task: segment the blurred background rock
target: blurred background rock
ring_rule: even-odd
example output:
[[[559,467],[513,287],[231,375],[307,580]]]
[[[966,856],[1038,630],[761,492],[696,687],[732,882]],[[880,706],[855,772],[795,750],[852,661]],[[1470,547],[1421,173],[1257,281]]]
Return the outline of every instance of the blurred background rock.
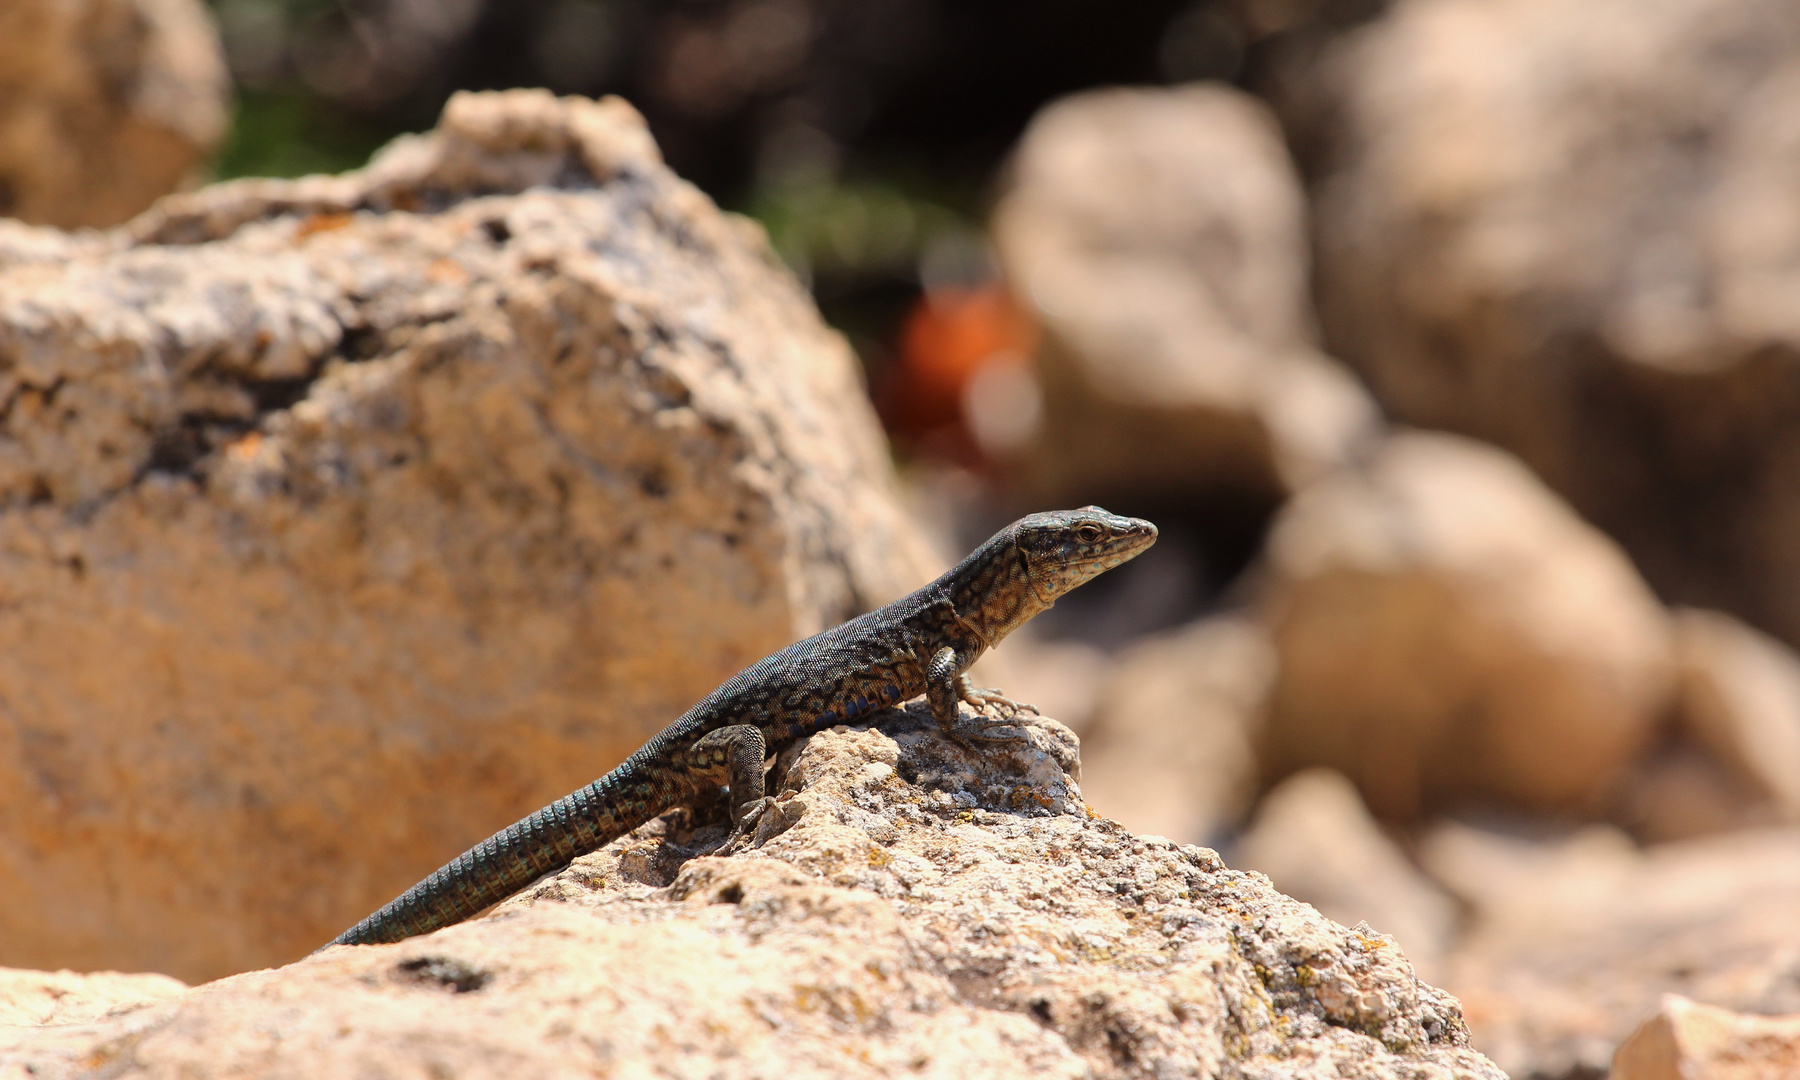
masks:
[[[0,13],[0,209],[31,224],[112,226],[196,177],[282,176],[352,169],[394,136],[431,127],[452,90],[527,86],[631,100],[675,173],[762,225],[773,250],[852,346],[916,519],[947,559],[1025,509],[1093,501],[1158,520],[1165,539],[1142,559],[1070,597],[987,663],[993,680],[1082,731],[1089,802],[1134,828],[1215,845],[1345,923],[1366,918],[1466,1001],[1478,1043],[1517,1076],[1593,1077],[1665,992],[1748,1012],[1800,1011],[1800,831],[1800,170],[1800,8],[1778,0],[1560,4],[1537,0],[1154,0],[1122,6],[933,0],[445,0],[215,0],[208,11],[176,0],[19,0]],[[73,242],[16,227],[0,234],[0,266],[54,263]]]

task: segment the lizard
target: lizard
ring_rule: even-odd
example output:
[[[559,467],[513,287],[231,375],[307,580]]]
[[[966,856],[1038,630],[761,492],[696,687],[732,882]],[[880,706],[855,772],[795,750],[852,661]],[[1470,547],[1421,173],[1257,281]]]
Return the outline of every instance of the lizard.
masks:
[[[976,743],[1015,742],[1024,737],[1016,726],[979,713],[965,718],[957,705],[1010,709],[1009,720],[1033,708],[972,684],[966,670],[987,650],[1078,585],[1131,559],[1154,543],[1158,531],[1152,523],[1090,507],[1028,515],[1002,529],[940,578],[901,599],[781,650],[733,676],[608,773],[471,848],[333,940],[330,945],[388,943],[461,922],[659,815],[726,790],[733,837],[752,829],[773,800],[766,796],[764,772],[769,753],[799,738],[924,694],[934,720],[948,738],[976,753]]]

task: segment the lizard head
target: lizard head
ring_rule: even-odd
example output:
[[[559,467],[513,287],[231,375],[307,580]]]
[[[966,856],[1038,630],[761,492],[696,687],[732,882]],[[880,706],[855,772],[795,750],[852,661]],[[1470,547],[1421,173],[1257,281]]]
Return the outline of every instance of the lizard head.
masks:
[[[1113,514],[1095,505],[1074,510],[1052,511],[1030,515],[1014,523],[1014,542],[1022,568],[1035,594],[1044,606],[1089,580],[1135,557],[1154,543],[1159,531],[1150,521]]]

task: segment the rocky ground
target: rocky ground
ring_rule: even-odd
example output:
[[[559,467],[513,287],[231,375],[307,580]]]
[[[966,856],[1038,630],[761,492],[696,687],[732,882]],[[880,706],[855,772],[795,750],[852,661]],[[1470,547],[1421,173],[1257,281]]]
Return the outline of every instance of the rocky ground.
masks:
[[[473,922],[393,946],[337,947],[282,968],[238,975],[186,991],[115,988],[112,1011],[91,1019],[69,1006],[47,1026],[0,1027],[0,1075],[226,1077],[377,1073],[398,1076],[1244,1076],[1446,1077],[1499,1080],[1501,1073],[1473,1049],[1456,1000],[1419,980],[1396,942],[1363,926],[1349,929],[1276,892],[1264,876],[1228,869],[1211,850],[1133,834],[1086,808],[1077,785],[1078,742],[1053,719],[1030,724],[1027,743],[976,757],[943,739],[923,709],[821,734],[783,754],[774,774],[780,798],[754,834],[723,844],[724,826],[662,820],[587,857]]]

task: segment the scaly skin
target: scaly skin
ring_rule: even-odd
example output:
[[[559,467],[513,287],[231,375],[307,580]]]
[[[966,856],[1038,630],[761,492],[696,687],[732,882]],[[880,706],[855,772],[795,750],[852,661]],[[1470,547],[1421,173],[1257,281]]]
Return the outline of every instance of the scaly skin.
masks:
[[[1137,555],[1157,538],[1154,524],[1091,507],[1030,515],[1004,528],[941,578],[904,598],[780,651],[732,677],[605,776],[525,818],[461,855],[332,941],[332,945],[394,942],[462,921],[672,808],[692,805],[728,786],[735,829],[750,829],[769,802],[763,792],[767,755],[790,741],[923,694],[944,734],[960,743],[1016,741],[1017,729],[959,713],[958,702],[1023,707],[996,692],[972,688],[965,672],[984,652],[1073,588]]]

